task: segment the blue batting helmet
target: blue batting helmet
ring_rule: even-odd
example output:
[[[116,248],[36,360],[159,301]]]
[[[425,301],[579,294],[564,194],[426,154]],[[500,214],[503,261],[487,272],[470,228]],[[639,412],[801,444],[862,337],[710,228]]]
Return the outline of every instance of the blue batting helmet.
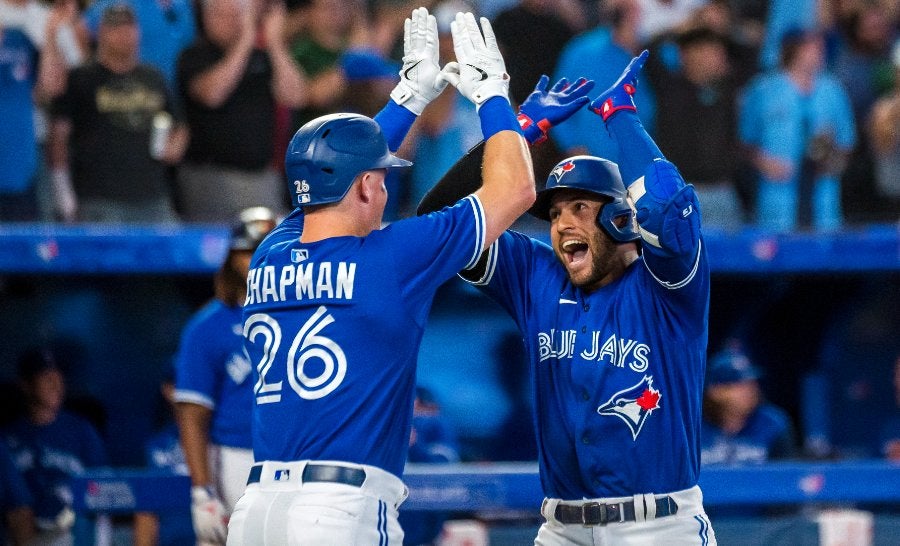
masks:
[[[323,116],[310,121],[297,130],[289,144],[285,160],[285,169],[293,205],[297,207],[330,203],[340,201],[346,194],[359,173],[373,169],[411,166],[411,162],[396,157],[390,152],[379,125],[372,119],[362,115],[341,113]]]
[[[540,219],[550,220],[549,212],[552,196],[558,189],[574,189],[584,191],[607,198],[608,202],[603,205],[597,219],[598,224],[615,242],[623,243],[637,240],[641,237],[634,226],[632,209],[626,201],[626,191],[616,163],[597,157],[581,155],[568,158],[557,164],[552,170],[543,189],[537,193],[536,201],[529,212]],[[626,215],[629,220],[623,227],[617,227],[615,220]]]

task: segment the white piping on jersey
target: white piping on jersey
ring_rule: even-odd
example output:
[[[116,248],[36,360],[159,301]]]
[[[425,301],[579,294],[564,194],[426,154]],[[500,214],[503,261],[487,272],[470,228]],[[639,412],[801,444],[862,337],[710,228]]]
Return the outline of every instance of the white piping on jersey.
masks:
[[[473,255],[469,261],[463,268],[468,269],[474,267],[477,263],[483,251],[486,237],[486,221],[483,206],[476,195],[471,195],[466,197],[472,207],[475,218],[476,239],[475,243],[475,247]]]
[[[576,304],[577,306],[577,301],[572,300],[564,298],[560,298],[559,300],[559,304]]]
[[[479,279],[472,281],[466,281],[475,286],[485,286],[489,284],[496,269],[499,254],[498,249],[498,242],[496,241],[487,249],[488,256],[484,274]]]
[[[191,403],[202,406],[211,410],[215,410],[216,404],[214,400],[204,394],[197,391],[185,390],[175,390],[173,394],[173,398],[175,402]]]
[[[684,286],[690,282],[698,271],[702,245],[702,240],[698,241],[698,246],[695,261],[692,269],[686,278],[676,283],[670,283],[661,279],[654,274],[647,263],[646,259],[643,260],[645,267],[652,277],[662,286],[668,289],[678,289]]]

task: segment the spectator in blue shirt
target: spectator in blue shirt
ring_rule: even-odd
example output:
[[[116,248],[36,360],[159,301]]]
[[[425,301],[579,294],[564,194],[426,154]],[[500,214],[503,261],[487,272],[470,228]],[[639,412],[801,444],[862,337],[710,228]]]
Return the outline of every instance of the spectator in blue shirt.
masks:
[[[818,231],[838,229],[842,223],[840,178],[847,165],[847,159],[856,143],[856,130],[849,98],[840,83],[825,71],[825,47],[823,38],[819,33],[796,30],[787,34],[782,41],[781,70],[761,75],[750,82],[743,98],[739,118],[739,138],[748,148],[754,165],[760,174],[756,207],[756,223],[761,227],[781,231],[791,231],[809,224]]]

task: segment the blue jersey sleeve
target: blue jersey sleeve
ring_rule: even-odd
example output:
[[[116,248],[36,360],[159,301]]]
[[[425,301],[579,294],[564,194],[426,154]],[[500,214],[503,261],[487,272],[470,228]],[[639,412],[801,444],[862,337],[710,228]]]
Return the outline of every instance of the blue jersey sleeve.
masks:
[[[482,204],[476,196],[470,195],[451,207],[427,215],[401,220],[380,231],[382,236],[391,243],[385,248],[394,254],[395,263],[399,266],[398,279],[404,299],[415,302],[431,298],[434,290],[461,270],[474,266],[484,249],[485,235],[485,218]],[[420,307],[417,302],[411,307]]]
[[[176,358],[176,382],[175,401],[201,405],[213,411],[216,407],[216,397],[219,367],[214,364],[220,360],[216,355],[218,344],[211,342],[209,331],[203,326],[207,323],[203,320],[211,311],[209,305],[194,316],[185,328]]]
[[[563,268],[551,267],[557,263],[550,246],[514,231],[506,231],[486,252],[486,263],[477,269],[477,276],[464,272],[460,275],[468,282],[481,288],[501,305],[514,319],[520,328],[524,330],[530,302],[536,291],[548,287],[554,287],[558,290],[565,282]]]

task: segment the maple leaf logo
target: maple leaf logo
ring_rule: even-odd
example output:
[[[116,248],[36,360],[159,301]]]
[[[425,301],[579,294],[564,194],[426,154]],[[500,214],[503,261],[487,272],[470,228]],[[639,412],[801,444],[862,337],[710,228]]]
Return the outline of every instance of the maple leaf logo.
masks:
[[[658,402],[660,398],[659,392],[650,388],[646,388],[636,402],[643,410],[650,411],[659,407]]]

